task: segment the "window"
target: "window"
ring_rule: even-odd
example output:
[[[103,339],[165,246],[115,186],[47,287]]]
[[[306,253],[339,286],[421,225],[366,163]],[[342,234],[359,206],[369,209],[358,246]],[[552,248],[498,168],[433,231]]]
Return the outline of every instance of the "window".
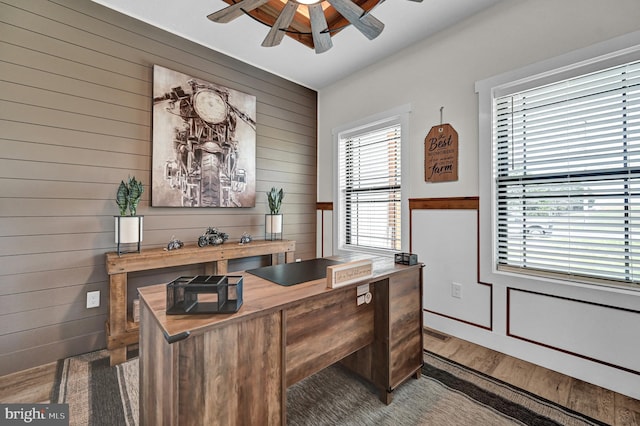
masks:
[[[530,80],[526,88],[494,90],[492,98],[492,203],[494,262],[497,270],[592,282],[638,285],[640,281],[640,61],[636,60],[550,82],[548,77]]]
[[[340,249],[355,249],[393,251],[401,251],[401,202],[401,119],[398,117],[384,120],[342,132],[338,134],[338,190],[339,232],[338,239]]]

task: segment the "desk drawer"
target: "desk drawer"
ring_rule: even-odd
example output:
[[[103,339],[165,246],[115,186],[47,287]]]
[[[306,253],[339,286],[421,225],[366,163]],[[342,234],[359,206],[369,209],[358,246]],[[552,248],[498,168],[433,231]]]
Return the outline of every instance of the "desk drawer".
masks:
[[[374,336],[374,303],[357,306],[356,299],[356,286],[329,291],[319,297],[296,304],[285,311],[285,333],[286,383],[287,387],[323,369],[373,342]]]

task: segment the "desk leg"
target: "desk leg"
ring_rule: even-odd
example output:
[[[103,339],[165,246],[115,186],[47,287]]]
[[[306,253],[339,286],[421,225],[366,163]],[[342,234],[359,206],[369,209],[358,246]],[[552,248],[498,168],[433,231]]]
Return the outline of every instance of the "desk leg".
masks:
[[[393,391],[387,390],[383,390],[380,394],[380,399],[384,404],[388,405],[392,403],[393,399]]]
[[[126,332],[127,312],[127,273],[116,274],[110,275],[109,300],[109,333],[107,337],[108,346],[112,346],[117,339]],[[126,345],[123,347],[109,347],[110,353],[110,364],[113,365],[126,361],[127,349]]]
[[[110,356],[110,366],[114,366],[123,363],[128,360],[127,359],[127,347],[120,347],[122,348],[117,348],[109,350]]]
[[[204,275],[226,275],[228,272],[228,260],[217,260],[219,261],[208,262],[204,264]]]
[[[284,259],[285,263],[291,263],[295,261],[295,252],[285,252],[284,255]],[[279,263],[280,255],[280,253],[274,253],[272,254],[271,255],[271,265],[275,265]]]

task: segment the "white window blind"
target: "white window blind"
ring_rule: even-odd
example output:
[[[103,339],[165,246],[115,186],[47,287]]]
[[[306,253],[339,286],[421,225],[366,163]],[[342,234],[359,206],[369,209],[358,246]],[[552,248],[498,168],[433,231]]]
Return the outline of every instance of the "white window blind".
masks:
[[[505,96],[494,99],[493,157],[495,185],[496,243],[498,269],[528,271],[581,279],[611,280],[636,285],[640,282],[640,61]]]
[[[346,137],[339,137],[339,182],[341,219],[343,223],[340,239],[343,248],[366,248],[399,251],[401,248],[401,123],[388,123],[360,132],[351,133]]]

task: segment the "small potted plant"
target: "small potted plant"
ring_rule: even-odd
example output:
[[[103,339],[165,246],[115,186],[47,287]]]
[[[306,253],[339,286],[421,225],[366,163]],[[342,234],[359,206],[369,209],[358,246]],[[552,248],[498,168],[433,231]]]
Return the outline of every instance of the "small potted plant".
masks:
[[[140,243],[143,238],[143,216],[137,216],[137,207],[144,191],[143,184],[134,177],[129,177],[128,181],[121,181],[116,194],[116,204],[118,205],[120,216],[115,216],[115,241],[117,245],[118,255],[122,253],[120,249],[120,244],[133,243],[137,243],[138,247],[137,251],[140,252]]]
[[[272,187],[270,191],[266,192],[270,213],[265,215],[265,239],[269,240],[282,239],[283,217],[280,213],[281,204],[284,197],[284,192],[282,188],[278,189]]]

